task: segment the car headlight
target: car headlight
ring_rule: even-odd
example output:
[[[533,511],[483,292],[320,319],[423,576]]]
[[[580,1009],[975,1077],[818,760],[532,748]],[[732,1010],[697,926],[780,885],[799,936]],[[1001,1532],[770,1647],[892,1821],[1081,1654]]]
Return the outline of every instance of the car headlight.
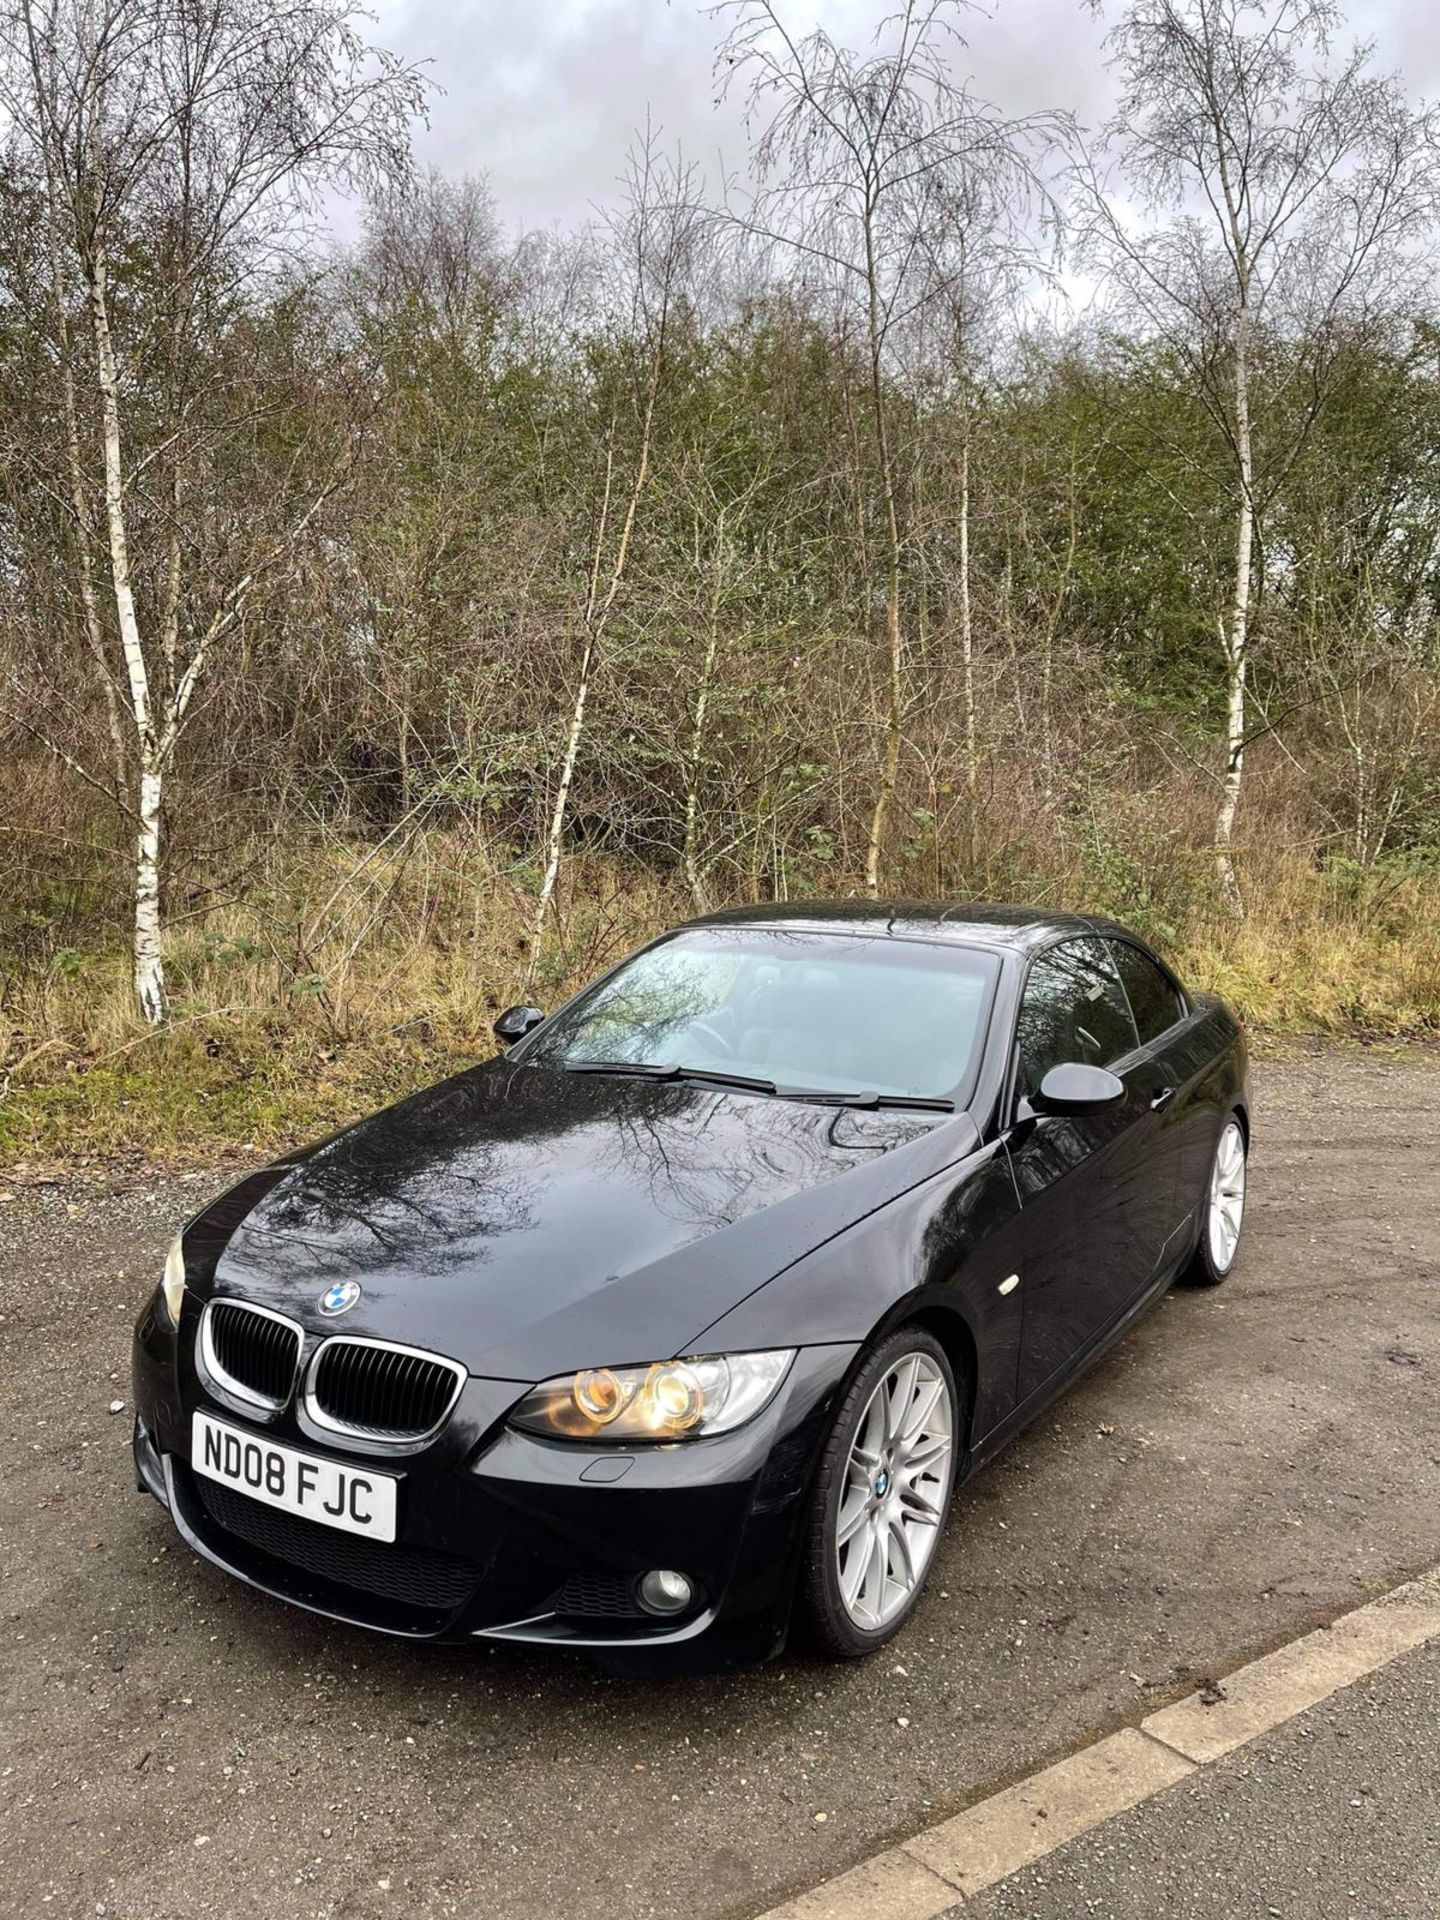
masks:
[[[590,1369],[546,1381],[530,1391],[510,1415],[510,1424],[547,1437],[605,1443],[669,1442],[728,1432],[758,1414],[779,1389],[794,1357],[793,1349],[659,1361],[645,1365]]]
[[[177,1235],[167,1252],[160,1289],[161,1296],[172,1326],[178,1327],[185,1290],[185,1267],[182,1238]]]

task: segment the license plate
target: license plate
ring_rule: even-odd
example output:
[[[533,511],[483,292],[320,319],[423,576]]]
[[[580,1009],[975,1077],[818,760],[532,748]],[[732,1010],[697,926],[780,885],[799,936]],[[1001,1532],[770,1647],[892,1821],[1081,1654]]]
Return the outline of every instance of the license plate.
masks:
[[[396,1530],[397,1481],[394,1477],[316,1457],[228,1425],[197,1409],[193,1414],[191,1469],[262,1503],[337,1529],[386,1542],[394,1542]]]

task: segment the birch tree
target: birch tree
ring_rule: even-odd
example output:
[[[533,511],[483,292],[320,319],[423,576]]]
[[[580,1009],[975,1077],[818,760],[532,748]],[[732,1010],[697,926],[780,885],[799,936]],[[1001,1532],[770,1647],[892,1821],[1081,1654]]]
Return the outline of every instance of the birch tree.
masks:
[[[894,416],[898,341],[929,305],[943,302],[953,289],[949,273],[937,274],[933,235],[943,227],[955,241],[957,218],[991,219],[1035,184],[1026,150],[1047,122],[1008,119],[955,78],[951,65],[966,0],[906,0],[883,28],[890,42],[866,57],[839,45],[821,27],[801,39],[789,29],[775,0],[733,0],[731,29],[719,62],[728,79],[742,78],[759,128],[752,157],[760,188],[742,223],[755,240],[784,254],[803,282],[819,283],[836,302],[841,336],[862,341],[868,385],[870,451],[878,477],[884,637],[884,737],[865,855],[865,888],[875,894],[898,782],[907,704],[907,559],[910,541],[910,489]],[[968,251],[956,244],[948,250],[957,272]]]
[[[943,184],[921,244],[930,280],[914,332],[927,390],[925,442],[918,456],[915,541],[934,549],[934,573],[953,580],[954,628],[958,637],[963,715],[963,777],[972,850],[978,822],[980,755],[973,547],[973,503],[977,489],[976,450],[990,397],[1003,386],[1002,361],[1017,337],[1016,319],[1026,300],[1044,280],[1047,265],[1037,241],[1058,217],[1050,194],[1017,153],[1006,169],[971,170]],[[1062,122],[1052,119],[1045,130],[1058,136]]]
[[[1417,246],[1435,221],[1438,118],[1429,110],[1411,111],[1397,79],[1375,73],[1366,44],[1336,53],[1341,16],[1329,0],[1135,0],[1110,36],[1122,95],[1106,141],[1119,181],[1082,162],[1079,181],[1090,235],[1128,303],[1178,356],[1213,419],[1224,447],[1233,509],[1229,602],[1216,611],[1225,713],[1214,857],[1221,897],[1232,914],[1244,912],[1232,851],[1247,741],[1252,619],[1265,514],[1299,458],[1332,389],[1338,344],[1404,305],[1425,266]],[[1274,379],[1266,366],[1266,335],[1285,342]]]
[[[683,759],[683,818],[680,868],[695,911],[709,912],[711,903],[702,838],[701,806],[715,705],[725,686],[726,623],[736,620],[736,607],[762,570],[763,558],[754,541],[757,530],[748,527],[757,501],[773,486],[776,476],[762,456],[746,462],[741,485],[727,471],[728,440],[736,437],[732,422],[730,435],[719,433],[714,444],[701,447],[681,480],[691,531],[689,592],[681,613],[701,641],[698,671],[689,699]]]
[[[629,393],[612,396],[600,448],[600,469],[579,608],[580,652],[568,721],[545,834],[543,870],[531,927],[527,981],[533,978],[561,868],[567,817],[595,674],[629,569],[642,503],[652,475],[659,408],[668,367],[672,331],[679,305],[694,288],[708,223],[699,202],[694,173],[682,163],[662,160],[649,133],[632,152],[625,204],[615,223],[614,238],[622,267],[625,307],[621,320],[633,353],[634,376]]]
[[[285,566],[335,482],[334,473],[301,474],[288,524],[241,527],[217,492],[215,450],[229,436],[257,429],[253,410],[232,414],[212,344],[283,266],[323,188],[404,168],[410,119],[422,102],[418,75],[363,42],[349,0],[309,0],[259,10],[238,0],[0,0],[0,102],[10,120],[12,153],[40,186],[51,297],[46,329],[59,400],[82,613],[91,654],[111,711],[122,803],[134,831],[133,968],[137,1009],[154,1026],[168,1017],[162,942],[165,786],[197,695],[260,586]]]

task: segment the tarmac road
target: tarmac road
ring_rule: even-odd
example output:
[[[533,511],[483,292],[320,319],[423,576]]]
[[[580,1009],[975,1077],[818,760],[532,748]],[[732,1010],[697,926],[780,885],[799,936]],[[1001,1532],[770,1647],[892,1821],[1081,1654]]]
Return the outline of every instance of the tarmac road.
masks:
[[[305,1920],[482,1913],[523,1920],[564,1913],[719,1920],[752,1913],[1440,1560],[1440,1056],[1321,1053],[1259,1068],[1248,1244],[1235,1278],[1217,1293],[1175,1293],[959,1499],[921,1612],[887,1655],[844,1668],[791,1658],[762,1671],[709,1680],[637,1685],[509,1650],[425,1649],[332,1627],[240,1589],[188,1553],[156,1505],[134,1493],[128,1453],[128,1339],[170,1233],[216,1180],[81,1172],[52,1188],[0,1177],[0,1616],[4,1745],[0,1757],[0,1913]]]
[[[1422,1646],[1243,1749],[942,1916],[944,1920],[1153,1920],[1331,1920],[1435,1920],[1440,1914],[1440,1641]]]

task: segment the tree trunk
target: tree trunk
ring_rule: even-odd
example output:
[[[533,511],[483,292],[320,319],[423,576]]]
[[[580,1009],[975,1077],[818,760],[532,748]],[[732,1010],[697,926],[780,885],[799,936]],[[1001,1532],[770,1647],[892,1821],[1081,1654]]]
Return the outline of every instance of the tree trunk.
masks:
[[[133,976],[137,1003],[143,1018],[154,1027],[164,1023],[168,1010],[161,951],[160,890],[160,830],[162,775],[158,766],[144,765],[140,771],[133,939]]]
[[[152,1027],[164,1024],[168,1011],[161,948],[160,903],[160,812],[164,753],[152,709],[151,691],[132,590],[125,510],[118,375],[108,317],[107,266],[103,242],[97,238],[86,264],[101,403],[105,508],[113,594],[138,746],[139,789],[137,851],[134,879],[134,975],[139,1012]]]
[[[1078,550],[1078,485],[1075,452],[1072,448],[1067,496],[1068,504],[1068,526],[1065,559],[1044,634],[1042,660],[1041,713],[1042,762],[1044,771],[1044,794],[1047,805],[1053,801],[1055,789],[1055,759],[1053,713],[1053,697],[1055,654]]]
[[[883,386],[881,358],[882,341],[878,287],[870,224],[867,218],[865,235],[869,304],[871,393],[885,513],[887,594],[886,601],[887,683],[886,739],[879,784],[869,829],[865,870],[865,888],[873,896],[879,891],[879,870],[889,812],[897,789],[903,724],[903,685],[904,651],[900,612],[901,549],[898,511]]]
[[[50,226],[50,260],[56,312],[67,464],[75,529],[79,591],[85,634],[104,699],[111,748],[115,796],[122,803],[127,781],[127,753],[116,686],[107,657],[94,574],[95,530],[83,472],[70,332],[58,262],[58,244],[53,233],[53,211]]]
[[[1225,762],[1215,839],[1217,876],[1223,904],[1236,919],[1243,918],[1244,909],[1232,855],[1233,831],[1242,785],[1246,715],[1246,684],[1254,525],[1253,462],[1248,383],[1249,308],[1243,299],[1236,330],[1235,359],[1236,448],[1240,496],[1237,525],[1234,587],[1228,631],[1223,635],[1226,670]]]
[[[975,841],[975,805],[978,786],[978,731],[977,724],[970,558],[970,453],[968,430],[961,449],[959,498],[959,587],[965,751],[965,781],[970,807],[970,832],[972,859]]]
[[[899,614],[899,569],[892,563],[889,569],[891,582],[886,611],[887,660],[887,706],[885,726],[885,746],[879,782],[867,840],[865,882],[868,893],[876,895],[879,889],[879,868],[890,807],[897,788],[902,730],[903,642]]]
[[[585,714],[597,636],[592,631],[587,636],[582,655],[575,697],[562,760],[560,777],[547,835],[546,860],[531,939],[531,951],[525,977],[528,987],[538,963],[544,927],[559,875],[568,802],[583,734]]]
[[[698,788],[704,752],[705,731],[710,693],[718,649],[719,615],[723,575],[723,546],[725,535],[725,511],[722,507],[719,515],[716,534],[717,550],[710,602],[707,642],[694,708],[687,771],[683,850],[683,869],[688,889],[697,912],[708,911],[708,898],[698,859]]]
[[[568,801],[583,732],[585,711],[592,668],[597,658],[609,618],[625,574],[641,500],[649,475],[659,386],[664,359],[668,306],[661,314],[649,374],[637,466],[604,598],[599,597],[604,546],[607,535],[613,483],[616,417],[612,412],[602,506],[591,568],[584,617],[586,637],[558,791],[547,838],[547,858],[532,928],[531,952],[526,971],[527,986],[534,975],[539,959],[545,926],[559,874]]]

